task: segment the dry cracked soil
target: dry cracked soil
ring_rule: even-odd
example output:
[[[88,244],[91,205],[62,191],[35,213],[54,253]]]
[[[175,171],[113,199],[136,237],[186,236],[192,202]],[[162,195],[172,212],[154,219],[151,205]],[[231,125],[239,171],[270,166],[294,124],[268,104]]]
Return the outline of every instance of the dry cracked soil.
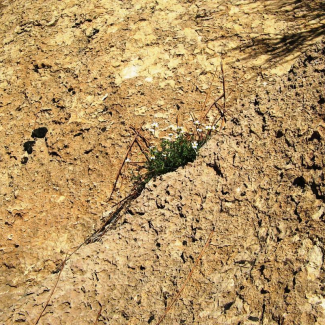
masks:
[[[240,1],[132,0],[4,1],[0,3],[1,22],[0,27],[0,134],[2,141],[0,150],[0,324],[11,324],[320,324],[325,324],[325,141],[325,76],[324,1],[288,0]],[[114,225],[90,240],[86,240],[106,223],[113,206],[130,192],[130,164],[125,165],[111,198],[116,177],[135,134],[132,127],[138,128],[155,144],[168,133],[168,125],[178,123],[193,131],[192,117],[201,118],[210,106],[223,92],[223,79],[226,92],[224,116],[215,133],[201,150],[195,162],[149,182],[141,194],[123,209]],[[221,110],[213,107],[204,123],[210,123]],[[131,161],[144,159],[139,150],[130,152]],[[153,122],[159,123],[159,129],[150,138],[148,130]]]

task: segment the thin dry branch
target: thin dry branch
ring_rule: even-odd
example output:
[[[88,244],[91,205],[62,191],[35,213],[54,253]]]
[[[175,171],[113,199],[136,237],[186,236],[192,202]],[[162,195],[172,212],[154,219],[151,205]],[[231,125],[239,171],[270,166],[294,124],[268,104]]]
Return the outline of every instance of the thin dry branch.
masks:
[[[223,103],[223,110],[221,114],[224,116],[226,109],[226,91],[225,78],[224,73],[223,62],[221,59],[220,66],[221,64],[221,69],[223,85],[223,92],[210,106],[203,116],[202,115],[201,121],[206,118],[206,117],[212,108],[214,106],[220,109],[220,105],[218,103],[219,100],[223,98],[224,102]]]
[[[206,119],[206,117],[212,108],[212,107],[216,105],[220,99],[224,97],[224,93],[221,93],[223,94],[219,96],[210,106],[206,112],[201,119],[202,121],[205,117]]]
[[[129,127],[136,133],[139,138],[143,141],[147,148],[151,147],[150,146],[150,143],[149,142],[146,138],[141,132],[139,129],[133,126]]]
[[[145,157],[147,160],[148,161],[149,161],[148,156],[144,149],[142,147],[138,139],[136,139],[136,143],[138,146],[141,152]]]
[[[221,65],[222,78],[223,82],[223,90],[224,106],[224,111],[225,113],[226,105],[226,94],[225,79],[224,71],[223,66],[223,62],[222,59],[220,63]]]
[[[217,103],[214,103],[214,105],[218,110],[220,114],[221,117],[223,118],[225,116],[225,112],[223,107],[221,107],[221,105]]]
[[[51,292],[47,301],[46,302],[44,307],[42,311],[36,321],[34,325],[37,325],[44,312],[47,307],[54,292],[57,286],[62,272],[68,257],[68,254],[67,254],[64,261],[63,262],[58,276],[55,284],[51,291]]]
[[[97,317],[95,321],[94,325],[97,325],[99,318],[101,314],[102,309],[102,305],[99,303],[100,307],[99,312],[98,311]]]
[[[136,164],[134,165],[139,164],[145,164],[148,162],[146,161],[135,161],[133,162],[128,162],[128,164]]]
[[[184,283],[181,288],[173,299],[171,303],[166,309],[164,313],[157,323],[156,325],[159,325],[163,321],[167,314],[173,306],[176,301],[177,301],[188,282],[192,276],[194,270],[198,264],[198,263],[202,257],[205,250],[209,245],[211,239],[214,232],[214,230],[212,230],[205,244],[195,262],[195,263],[187,277]]]
[[[130,194],[128,194],[125,198],[121,199],[118,203],[115,204],[111,207],[113,208],[123,204],[126,201],[135,197],[136,197],[137,192],[136,190],[132,190]]]
[[[109,200],[110,201],[114,192],[119,178],[124,165],[127,158],[133,146],[137,139],[137,136],[135,136],[135,137],[131,143],[128,149],[118,172],[113,186],[112,191],[110,195]]]
[[[195,113],[190,112],[189,113],[191,117],[193,122],[195,122],[197,120],[194,114]]]

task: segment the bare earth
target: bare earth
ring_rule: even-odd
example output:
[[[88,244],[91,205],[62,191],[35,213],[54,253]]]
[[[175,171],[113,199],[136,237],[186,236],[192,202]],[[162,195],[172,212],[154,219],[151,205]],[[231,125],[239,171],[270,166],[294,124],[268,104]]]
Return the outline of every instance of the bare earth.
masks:
[[[325,143],[325,80],[324,1],[267,0],[263,1],[179,1],[175,0],[99,1],[17,1],[1,1],[0,100],[0,168],[0,324],[31,323],[49,324],[157,324],[192,270],[191,276],[180,296],[164,318],[161,324],[325,324]],[[205,112],[204,103],[212,82],[206,108],[222,93],[221,58],[224,64],[227,96],[225,123],[200,152],[200,156],[194,163],[149,183],[143,192],[120,217],[119,223],[96,242],[81,247],[62,265],[66,255],[71,253],[102,225],[111,207],[129,192],[128,180],[119,181],[113,200],[109,200],[115,178],[133,136],[131,125],[145,129],[153,122],[158,122],[160,130],[175,122],[177,115],[184,126],[189,128],[190,112],[199,118]],[[152,143],[165,133],[161,130]],[[55,289],[47,306],[51,289]]]

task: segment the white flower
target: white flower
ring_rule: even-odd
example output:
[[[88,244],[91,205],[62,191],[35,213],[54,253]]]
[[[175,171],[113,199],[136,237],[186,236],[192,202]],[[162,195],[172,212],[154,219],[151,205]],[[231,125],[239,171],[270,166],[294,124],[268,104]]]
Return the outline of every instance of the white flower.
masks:
[[[161,154],[163,155],[161,156],[166,157],[166,154],[164,153]]]
[[[211,130],[212,128],[212,127],[208,125],[209,126],[205,126],[206,131],[207,130]]]
[[[183,132],[183,127],[178,126],[176,129],[178,131]]]
[[[202,129],[198,128],[197,131],[198,132],[202,132]]]
[[[167,135],[170,137],[173,137],[173,134],[171,133]]]
[[[155,128],[159,128],[157,127],[159,126],[157,122],[155,122],[151,124],[151,127],[155,129]]]
[[[193,122],[195,125],[200,125],[200,122],[197,120]]]
[[[131,161],[128,157],[125,161],[127,163],[129,163]]]
[[[169,129],[174,130],[175,128],[175,126],[173,125],[169,125],[168,128],[171,128]]]
[[[153,134],[155,133],[155,130],[153,129],[149,129],[148,131]]]
[[[197,141],[193,141],[195,142],[192,142],[192,147],[195,151],[197,149],[198,145]]]
[[[217,128],[214,126],[212,126],[212,130],[215,130]]]
[[[267,82],[264,81],[263,84],[264,88],[267,84]]]
[[[155,156],[151,156],[150,158],[151,160],[155,160]]]

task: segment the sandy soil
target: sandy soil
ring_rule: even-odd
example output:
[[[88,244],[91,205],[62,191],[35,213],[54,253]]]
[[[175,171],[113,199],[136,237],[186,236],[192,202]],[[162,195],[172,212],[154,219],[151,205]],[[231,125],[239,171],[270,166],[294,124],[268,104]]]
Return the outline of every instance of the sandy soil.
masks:
[[[225,128],[207,145],[198,161],[174,175],[167,175],[150,186],[126,214],[119,228],[105,235],[103,242],[84,246],[68,261],[52,304],[39,323],[68,324],[77,317],[80,324],[94,324],[100,303],[103,307],[98,323],[123,324],[156,323],[189,271],[213,227],[216,233],[199,273],[181,302],[168,317],[165,324],[232,324],[236,323],[291,324],[302,320],[305,325],[324,322],[324,237],[324,47],[320,40],[324,32],[323,1],[290,1],[143,1],[23,1],[1,1],[0,97],[1,115],[0,133],[3,144],[0,148],[0,229],[1,233],[0,320],[5,323],[35,322],[45,303],[66,254],[70,253],[100,226],[112,205],[129,192],[127,180],[119,183],[113,200],[109,200],[116,175],[133,136],[131,125],[145,129],[155,120],[162,130],[179,118],[185,126],[189,125],[189,112],[200,117],[209,90],[208,106],[222,91],[220,60],[224,62],[228,106]]]

